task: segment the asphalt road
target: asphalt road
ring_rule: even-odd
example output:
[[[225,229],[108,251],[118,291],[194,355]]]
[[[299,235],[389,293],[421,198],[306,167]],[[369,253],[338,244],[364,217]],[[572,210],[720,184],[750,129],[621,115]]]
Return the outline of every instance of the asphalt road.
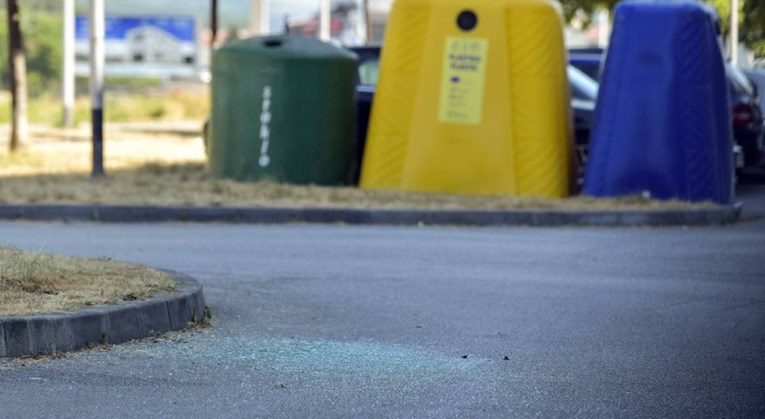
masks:
[[[298,225],[256,226],[170,224],[140,225],[0,223],[0,242],[31,250],[113,258],[181,271],[201,280],[214,314],[214,328],[68,355],[64,358],[0,362],[0,417],[505,417],[516,416],[571,417],[764,417],[765,411],[765,220],[765,186],[742,186],[747,221],[731,226],[708,228],[559,228],[396,228]]]

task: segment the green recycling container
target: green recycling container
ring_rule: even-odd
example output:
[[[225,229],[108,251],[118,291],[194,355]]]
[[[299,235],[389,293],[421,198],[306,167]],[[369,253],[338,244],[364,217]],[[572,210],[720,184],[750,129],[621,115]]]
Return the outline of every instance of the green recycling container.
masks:
[[[355,116],[356,54],[309,37],[293,35],[248,38],[228,43],[214,52],[212,72],[212,108],[208,156],[210,172],[215,176],[246,180],[272,180],[280,182],[300,184],[337,185],[350,183],[355,163]]]

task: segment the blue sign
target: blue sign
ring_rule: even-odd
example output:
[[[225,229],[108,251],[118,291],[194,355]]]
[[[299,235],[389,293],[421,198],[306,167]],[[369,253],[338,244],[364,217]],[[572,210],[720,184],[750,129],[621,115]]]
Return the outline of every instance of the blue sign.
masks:
[[[105,29],[104,52],[106,64],[105,70],[108,75],[125,75],[132,76],[155,75],[176,77],[193,77],[198,71],[198,54],[195,17],[185,16],[107,16],[104,23]],[[90,54],[89,35],[89,20],[87,16],[77,16],[75,22],[75,50],[77,58],[76,69],[77,74],[88,74],[89,69],[87,61]]]
[[[105,36],[106,40],[125,40],[130,31],[143,27],[155,27],[171,35],[180,41],[187,42],[195,42],[196,29],[195,27],[196,23],[194,17],[129,17],[107,16],[105,20]],[[75,24],[76,40],[87,40],[89,36],[89,31],[88,18],[85,16],[77,16]]]

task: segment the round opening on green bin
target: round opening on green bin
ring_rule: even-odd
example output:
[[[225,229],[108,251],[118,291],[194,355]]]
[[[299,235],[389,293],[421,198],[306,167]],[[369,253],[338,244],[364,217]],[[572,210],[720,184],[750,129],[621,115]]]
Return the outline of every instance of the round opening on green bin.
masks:
[[[274,38],[270,38],[272,39],[267,39],[263,42],[266,47],[273,48],[281,46],[283,44],[283,40],[282,39]]]

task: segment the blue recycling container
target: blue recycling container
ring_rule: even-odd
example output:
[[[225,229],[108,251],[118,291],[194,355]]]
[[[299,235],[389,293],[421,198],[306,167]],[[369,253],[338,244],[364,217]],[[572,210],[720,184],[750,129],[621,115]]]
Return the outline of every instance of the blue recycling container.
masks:
[[[723,58],[715,24],[715,17],[706,6],[695,0],[628,0],[620,3],[616,8],[610,46],[607,53],[595,117],[584,187],[584,194],[599,197],[627,195],[648,192],[654,198],[693,201],[710,200],[720,204],[730,204],[733,198],[733,168],[731,122]]]

